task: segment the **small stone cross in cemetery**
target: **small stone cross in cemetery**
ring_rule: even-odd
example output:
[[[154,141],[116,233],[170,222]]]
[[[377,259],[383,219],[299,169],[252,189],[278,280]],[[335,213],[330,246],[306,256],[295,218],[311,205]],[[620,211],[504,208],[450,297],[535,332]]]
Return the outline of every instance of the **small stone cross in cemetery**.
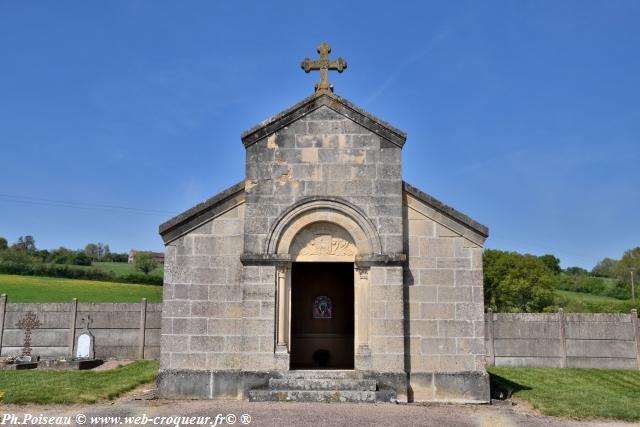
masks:
[[[16,323],[16,327],[24,330],[24,340],[22,352],[22,356],[31,356],[31,334],[33,329],[39,328],[42,324],[37,318],[34,312],[28,311],[22,319]]]
[[[320,70],[320,82],[315,85],[316,92],[323,90],[334,90],[328,79],[328,70],[336,70],[341,74],[347,67],[347,62],[341,57],[336,60],[331,60],[327,57],[331,51],[331,48],[325,41],[316,49],[320,56],[320,60],[313,60],[306,58],[302,61],[301,68],[307,73],[313,70]]]

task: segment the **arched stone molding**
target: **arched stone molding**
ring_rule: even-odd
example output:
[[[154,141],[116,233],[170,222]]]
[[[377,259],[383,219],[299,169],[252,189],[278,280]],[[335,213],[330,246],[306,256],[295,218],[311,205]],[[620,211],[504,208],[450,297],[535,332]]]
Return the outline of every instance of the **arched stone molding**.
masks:
[[[317,223],[332,224],[343,230],[351,237],[351,241],[357,250],[356,256],[361,257],[375,256],[382,253],[382,248],[379,236],[374,225],[360,209],[340,198],[321,198],[314,197],[301,200],[285,212],[272,227],[267,238],[265,253],[271,255],[292,255],[292,244],[297,235],[307,227]]]
[[[291,277],[290,270],[291,262],[354,262],[354,290],[355,294],[354,321],[354,366],[356,370],[369,370],[371,366],[371,353],[369,344],[370,302],[369,266],[362,263],[362,259],[374,260],[381,257],[381,242],[375,227],[360,209],[339,198],[319,198],[315,197],[302,200],[286,211],[273,226],[268,235],[265,251],[266,259],[278,260],[276,270],[276,344],[275,355],[278,365],[283,369],[288,369],[291,338]]]

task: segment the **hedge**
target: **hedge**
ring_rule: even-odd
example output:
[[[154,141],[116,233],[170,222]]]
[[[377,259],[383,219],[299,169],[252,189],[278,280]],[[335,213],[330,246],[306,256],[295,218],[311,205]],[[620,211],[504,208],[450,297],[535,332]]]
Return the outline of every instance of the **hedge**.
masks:
[[[0,262],[0,273],[8,274],[56,277],[73,279],[96,280],[104,281],[158,285],[163,285],[163,277],[145,275],[142,273],[132,273],[120,276],[116,276],[110,272],[101,270],[96,268],[81,268],[70,265],[56,264],[43,264],[20,263],[8,261]]]

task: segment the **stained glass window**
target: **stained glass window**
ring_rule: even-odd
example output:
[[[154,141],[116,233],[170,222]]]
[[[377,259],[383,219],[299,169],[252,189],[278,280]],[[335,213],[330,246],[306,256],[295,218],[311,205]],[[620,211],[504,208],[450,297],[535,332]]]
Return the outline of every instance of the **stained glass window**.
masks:
[[[327,296],[318,296],[314,299],[313,310],[313,319],[333,319],[333,306],[331,298]]]

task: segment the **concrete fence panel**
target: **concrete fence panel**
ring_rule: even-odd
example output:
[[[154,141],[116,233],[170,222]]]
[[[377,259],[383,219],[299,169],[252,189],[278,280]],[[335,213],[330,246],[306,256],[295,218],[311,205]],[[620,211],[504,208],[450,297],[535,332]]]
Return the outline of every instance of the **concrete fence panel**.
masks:
[[[486,313],[487,328],[486,343],[488,365],[502,366],[559,367],[629,369],[638,369],[640,365],[640,349],[637,313],[634,311],[630,314],[606,313],[556,313],[552,314],[522,313],[511,314],[503,313]]]
[[[596,314],[552,313],[486,313],[485,318],[485,340],[487,365],[523,367],[564,367],[634,369],[640,369],[640,336],[637,313],[627,314],[600,313]],[[16,326],[30,310],[34,312],[40,325],[32,331],[31,345],[32,354],[47,358],[66,357],[73,355],[76,338],[87,326],[95,339],[95,353],[97,358],[140,359],[157,359],[160,355],[161,319],[162,304],[148,304],[144,299],[139,303],[83,303],[73,300],[68,303],[22,304],[9,303],[4,296],[0,296],[0,356],[20,355],[24,342],[24,330]]]
[[[95,354],[97,358],[139,359],[159,359],[161,311],[162,304],[148,304],[144,299],[139,303],[78,303],[76,299],[68,303],[17,304],[8,302],[4,296],[0,298],[0,356],[12,356],[21,354],[24,343],[25,331],[17,325],[29,311],[35,313],[39,326],[31,331],[31,342],[32,354],[46,358],[68,357],[74,355],[74,348],[77,338],[87,326],[94,337]]]

